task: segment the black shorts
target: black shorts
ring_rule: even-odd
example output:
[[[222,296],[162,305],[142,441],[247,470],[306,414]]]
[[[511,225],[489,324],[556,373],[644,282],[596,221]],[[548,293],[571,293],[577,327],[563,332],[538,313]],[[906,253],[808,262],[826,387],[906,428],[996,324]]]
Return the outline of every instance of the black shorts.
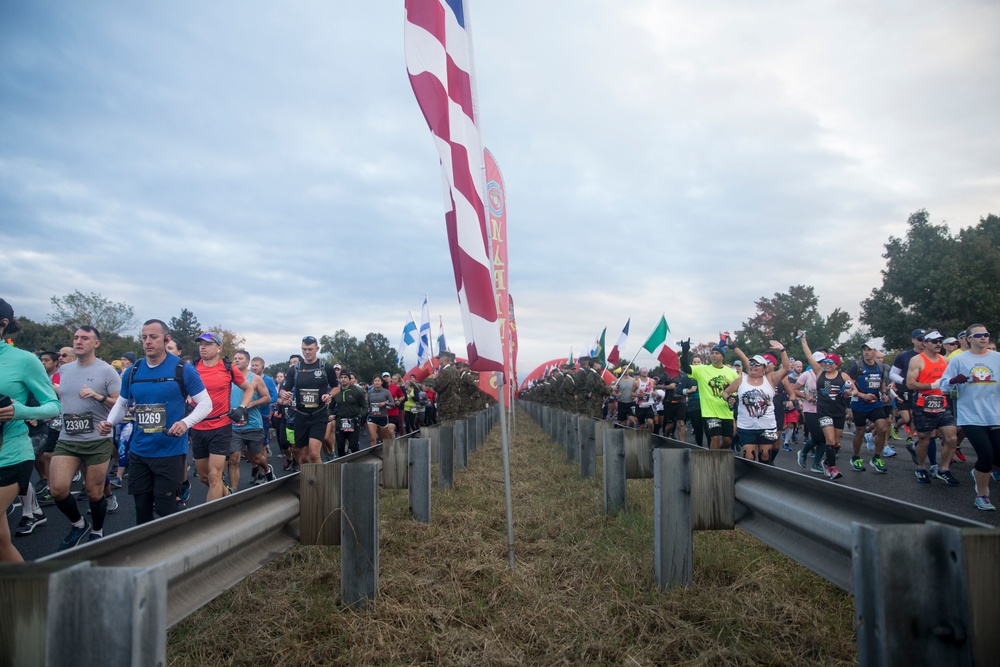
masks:
[[[173,499],[176,495],[177,487],[181,482],[186,462],[186,454],[164,457],[144,457],[131,453],[128,466],[128,495],[139,495],[149,493],[153,493],[155,497],[160,497]]]
[[[618,422],[625,422],[628,418],[634,414],[634,403],[626,403],[618,400]]]
[[[724,419],[713,417],[702,417],[703,428],[705,435],[709,438],[720,436],[727,438],[732,438],[733,434],[733,419]]]
[[[323,442],[325,438],[329,421],[329,413],[325,410],[309,415],[301,414],[297,414],[294,425],[294,429],[295,441],[293,446],[297,448],[309,447],[309,439],[314,439]]]
[[[231,451],[233,436],[231,423],[218,428],[207,430],[201,430],[191,429],[191,446],[193,453],[193,457],[197,460],[208,458],[210,454],[228,457]]]
[[[34,461],[29,459],[9,466],[0,467],[0,488],[9,486],[14,484],[18,484],[18,495],[25,495],[27,490],[34,467]]]
[[[822,414],[818,414],[820,428],[832,426],[834,429],[843,430],[846,423],[846,414],[839,414],[835,416]]]
[[[868,422],[875,422],[887,419],[887,416],[884,407],[881,406],[867,412],[860,412],[852,409],[853,421],[857,429],[861,429],[865,427]]]
[[[777,441],[778,435],[777,429],[738,429],[737,434],[740,445],[772,445]]]
[[[913,424],[918,434],[923,434],[930,433],[939,428],[953,426],[957,425],[955,417],[945,406],[944,411],[931,413],[925,412],[924,408],[918,405],[913,407]]]
[[[654,420],[654,412],[652,406],[647,406],[645,407],[636,407],[636,415],[637,419],[641,422],[645,422],[647,420]]]
[[[381,416],[369,415],[367,419],[367,423],[376,425],[376,426],[384,428],[388,426],[388,417],[384,415]]]
[[[686,405],[683,401],[675,403],[664,402],[663,407],[663,414],[665,423],[684,421],[687,416],[687,410]]]

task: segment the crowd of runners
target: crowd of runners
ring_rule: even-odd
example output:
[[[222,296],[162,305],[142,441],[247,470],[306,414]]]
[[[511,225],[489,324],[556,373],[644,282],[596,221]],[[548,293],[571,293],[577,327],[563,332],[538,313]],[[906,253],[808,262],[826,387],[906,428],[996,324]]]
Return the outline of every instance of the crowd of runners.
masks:
[[[162,320],[146,320],[141,329],[142,356],[130,352],[109,363],[100,358],[101,333],[91,325],[77,328],[71,344],[57,352],[20,350],[6,340],[20,329],[10,304],[0,298],[0,505],[10,514],[20,506],[21,516],[13,535],[27,536],[48,522],[43,506],[54,505],[65,518],[68,531],[58,550],[103,538],[107,514],[118,509],[117,490],[125,488],[134,501],[136,525],[185,509],[191,492],[190,461],[211,502],[240,489],[242,460],[251,465],[251,478],[244,488],[276,479],[270,460],[272,438],[282,453],[284,472],[361,450],[363,432],[369,445],[437,423],[437,418],[453,419],[476,409],[480,398],[475,375],[459,369],[451,352],[441,352],[437,371],[425,382],[386,371],[368,381],[348,369],[320,360],[318,339],[308,335],[301,340],[301,353],[290,356],[287,369],[272,378],[264,373],[265,360],[240,349],[230,359],[222,355],[223,340],[218,333],[206,332],[197,337],[198,353],[186,356]],[[21,561],[6,520],[0,523],[0,561]],[[80,513],[80,500],[87,500],[89,518]],[[71,484],[83,481],[83,489],[71,494]]]
[[[951,487],[962,486],[951,465],[967,461],[960,445],[969,442],[977,459],[970,474],[976,509],[995,512],[989,493],[990,478],[1000,482],[1000,357],[985,325],[975,322],[952,338],[930,328],[911,331],[912,348],[896,355],[890,367],[875,340],[863,343],[856,358],[845,362],[837,353],[810,348],[806,331],[797,334],[798,360],[778,341],[770,341],[768,350],[746,351],[730,340],[712,347],[707,359],[690,353],[690,341],[681,343],[680,372],[654,377],[649,368],[626,365],[613,385],[595,388],[593,381],[602,369],[595,359],[582,359],[580,369],[564,365],[522,394],[528,399],[615,422],[616,426],[648,430],[657,434],[685,441],[689,428],[695,444],[715,449],[732,448],[737,455],[772,465],[780,451],[796,451],[797,464],[832,481],[843,477],[837,461],[845,428],[853,428],[849,471],[887,473],[887,459],[897,455],[893,441],[903,444],[913,462],[916,482],[925,485],[936,479]],[[727,365],[727,349],[737,358]],[[593,407],[595,397],[601,407],[599,416]]]

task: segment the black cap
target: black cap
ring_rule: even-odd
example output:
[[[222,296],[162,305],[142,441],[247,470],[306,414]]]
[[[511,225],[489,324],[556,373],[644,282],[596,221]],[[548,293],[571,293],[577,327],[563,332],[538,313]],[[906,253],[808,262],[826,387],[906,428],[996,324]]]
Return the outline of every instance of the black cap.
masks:
[[[918,329],[913,330],[911,334],[911,338],[915,339],[922,340],[926,332],[922,329],[918,328]]]
[[[130,363],[135,364],[137,360],[137,356],[134,352],[128,351],[122,355],[122,359],[123,358],[127,359]]]
[[[10,334],[15,333],[21,330],[20,326],[14,318],[14,312],[12,306],[3,299],[0,299],[0,319],[8,319],[8,324],[4,329],[4,334]]]

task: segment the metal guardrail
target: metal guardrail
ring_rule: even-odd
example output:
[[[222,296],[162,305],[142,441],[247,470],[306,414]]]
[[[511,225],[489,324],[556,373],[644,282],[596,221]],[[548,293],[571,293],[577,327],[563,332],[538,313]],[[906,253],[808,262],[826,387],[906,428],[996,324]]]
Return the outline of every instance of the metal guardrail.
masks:
[[[40,559],[36,563],[67,561],[89,561],[100,567],[162,568],[166,573],[168,593],[167,628],[172,626],[269,562],[299,541],[299,495],[300,473],[294,473],[253,488],[108,536],[103,539]],[[351,463],[381,453],[382,445],[377,445],[327,463]]]

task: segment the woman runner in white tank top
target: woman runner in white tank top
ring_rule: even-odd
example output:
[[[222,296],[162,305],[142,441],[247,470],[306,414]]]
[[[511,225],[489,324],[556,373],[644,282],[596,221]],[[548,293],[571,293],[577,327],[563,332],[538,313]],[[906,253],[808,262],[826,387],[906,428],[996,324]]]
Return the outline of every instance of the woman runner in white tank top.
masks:
[[[774,407],[775,387],[785,376],[790,368],[787,354],[782,346],[775,341],[771,341],[772,350],[781,352],[782,366],[768,375],[764,372],[768,361],[762,356],[757,355],[747,361],[748,371],[732,383],[722,394],[724,399],[736,398],[737,406],[737,436],[743,458],[767,463],[773,460],[773,449],[777,446],[778,434]]]

